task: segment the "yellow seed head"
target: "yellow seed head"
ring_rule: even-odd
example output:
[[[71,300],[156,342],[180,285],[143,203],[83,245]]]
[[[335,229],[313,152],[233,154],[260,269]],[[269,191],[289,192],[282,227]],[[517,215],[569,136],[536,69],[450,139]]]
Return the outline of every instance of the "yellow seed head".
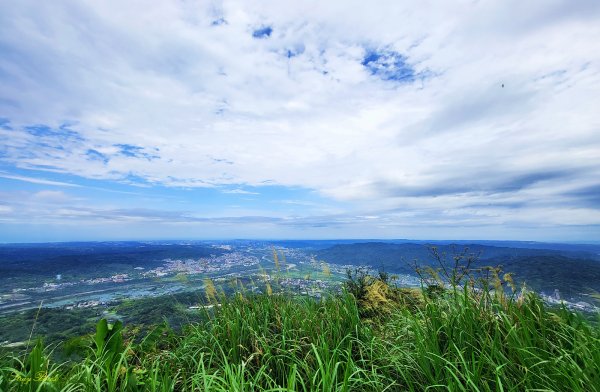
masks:
[[[205,287],[205,292],[207,300],[212,303],[217,301],[216,300],[217,291],[213,282],[210,278],[204,278],[203,280]]]
[[[504,273],[503,279],[509,286],[514,294],[515,291],[516,293],[516,287],[514,281],[512,277],[512,273],[506,273],[505,275]]]
[[[277,252],[275,248],[273,246],[272,250],[273,254],[273,259],[277,270],[279,270],[279,261]]]
[[[273,292],[271,286],[267,281],[266,284],[266,289],[267,295],[271,296]]]

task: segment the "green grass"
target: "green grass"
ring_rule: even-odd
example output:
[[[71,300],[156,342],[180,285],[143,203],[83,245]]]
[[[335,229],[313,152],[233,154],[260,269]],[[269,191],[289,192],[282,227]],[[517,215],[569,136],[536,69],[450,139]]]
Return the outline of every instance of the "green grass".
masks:
[[[110,326],[99,325],[97,333],[89,339],[90,348],[80,361],[56,364],[49,359],[48,348],[37,342],[25,355],[0,357],[0,390],[7,391],[374,391],[600,391],[600,329],[565,309],[550,311],[534,294],[518,299],[466,290],[447,291],[432,299],[413,291],[383,290],[380,284],[375,294],[367,292],[366,301],[375,298],[365,313],[366,302],[346,293],[321,299],[288,295],[235,296],[221,299],[221,305],[202,311],[201,321],[187,326],[178,334],[164,326],[158,326],[143,339],[123,338],[120,325]]]

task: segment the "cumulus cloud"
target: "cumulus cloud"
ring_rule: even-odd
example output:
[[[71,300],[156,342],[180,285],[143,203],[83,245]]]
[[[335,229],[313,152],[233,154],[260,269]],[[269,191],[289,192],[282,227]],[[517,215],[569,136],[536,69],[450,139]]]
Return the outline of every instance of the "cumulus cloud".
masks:
[[[141,2],[6,2],[0,5],[0,118],[0,161],[18,168],[50,171],[139,185],[195,188],[227,187],[229,193],[246,193],[244,186],[260,187],[266,184],[309,189],[344,206],[344,218],[324,217],[342,225],[357,216],[374,216],[381,227],[409,225],[535,225],[543,221],[556,225],[600,225],[596,191],[600,170],[600,117],[596,107],[600,81],[600,52],[596,41],[600,33],[600,4],[596,1],[527,1],[486,2],[464,1],[438,3],[345,1],[284,3],[232,1],[223,4],[197,1],[155,3],[151,8]],[[6,178],[27,178],[11,174],[0,174]],[[316,215],[302,218],[325,222]]]

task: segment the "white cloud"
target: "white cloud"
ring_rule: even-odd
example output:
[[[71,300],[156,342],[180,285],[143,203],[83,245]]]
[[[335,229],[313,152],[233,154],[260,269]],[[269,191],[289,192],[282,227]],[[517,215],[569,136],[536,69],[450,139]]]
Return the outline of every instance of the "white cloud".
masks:
[[[219,7],[205,2],[161,2],[149,7],[143,2],[6,2],[0,5],[0,82],[0,116],[9,120],[12,129],[1,129],[3,161],[24,168],[47,168],[91,178],[131,181],[131,176],[166,186],[200,187],[275,184],[313,189],[326,197],[352,202],[346,213],[390,218],[392,223],[417,222],[418,216],[464,216],[465,222],[531,224],[556,210],[565,224],[599,224],[598,204],[583,210],[577,198],[563,195],[594,184],[600,173],[600,116],[596,107],[600,88],[600,2],[551,1],[519,1],[389,2],[228,2]],[[417,75],[413,83],[395,83],[371,74],[361,63],[367,50],[386,50],[401,53]],[[74,134],[31,134],[24,130],[27,125],[45,124],[57,129],[67,121]],[[254,40],[252,31],[262,26],[272,26],[271,37]],[[140,146],[136,156],[126,155],[117,145]],[[414,215],[400,218],[388,211],[408,208]],[[23,176],[2,177],[27,181]],[[227,23],[212,25],[221,17]]]
[[[67,195],[65,192],[52,190],[43,190],[33,194],[32,197],[33,200],[38,203],[54,203],[59,204],[71,202],[75,199],[71,196]]]
[[[222,190],[222,193],[233,194],[254,195],[258,195],[261,194],[257,192],[253,192],[241,189],[232,189],[230,190]]]
[[[75,184],[57,181],[43,179],[32,177],[16,175],[0,172],[0,178],[8,179],[31,183],[45,185],[61,186],[70,187],[79,187],[79,185]]]

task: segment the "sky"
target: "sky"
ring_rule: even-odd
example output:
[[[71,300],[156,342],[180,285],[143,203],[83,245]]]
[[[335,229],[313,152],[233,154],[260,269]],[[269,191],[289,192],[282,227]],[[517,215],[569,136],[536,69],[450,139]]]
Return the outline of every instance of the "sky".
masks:
[[[600,2],[596,0],[400,1],[153,1],[20,1],[0,1],[0,242],[163,239],[278,238],[316,238],[493,239],[590,242],[600,240]]]

